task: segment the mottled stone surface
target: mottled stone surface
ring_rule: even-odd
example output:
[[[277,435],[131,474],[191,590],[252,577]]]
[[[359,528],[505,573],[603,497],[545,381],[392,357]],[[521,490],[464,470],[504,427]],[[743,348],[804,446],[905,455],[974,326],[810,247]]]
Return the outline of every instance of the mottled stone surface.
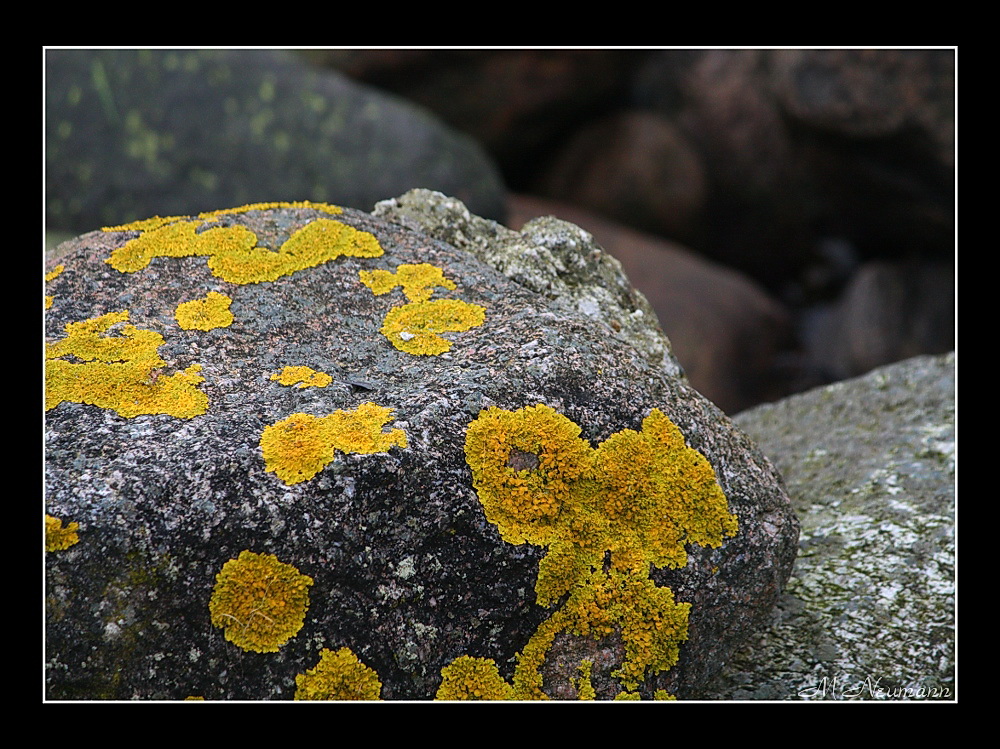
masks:
[[[378,258],[342,258],[266,283],[236,285],[211,275],[204,257],[158,258],[138,273],[121,274],[103,261],[135,232],[95,232],[76,238],[59,254],[65,270],[46,285],[55,302],[46,316],[46,337],[57,341],[68,323],[128,308],[132,325],[163,334],[167,373],[200,363],[209,410],[188,420],[161,415],[126,418],[90,405],[61,403],[46,414],[46,512],[79,524],[79,544],[47,555],[47,696],[51,699],[292,699],[296,675],[317,664],[319,649],[348,647],[383,680],[383,699],[430,699],[440,683],[441,668],[462,654],[493,658],[508,679],[517,653],[549,612],[535,604],[534,585],[544,548],[505,543],[483,514],[463,452],[466,426],[488,405],[513,410],[543,402],[576,422],[594,447],[622,428],[637,429],[651,409],[660,408],[712,465],[741,528],[719,550],[690,546],[687,567],[653,572],[654,581],[691,605],[690,636],[675,667],[641,685],[643,697],[662,687],[684,698],[696,694],[747,637],[766,620],[794,559],[798,527],[776,471],[742,432],[666,367],[670,350],[654,325],[636,340],[661,342],[640,351],[584,303],[598,299],[596,290],[560,302],[511,279],[460,247],[373,215],[347,209],[336,219],[375,235],[386,253]],[[208,604],[217,572],[243,550],[272,555],[314,579],[303,629],[276,653],[243,652],[211,625]],[[341,453],[312,479],[288,486],[266,470],[259,442],[264,428],[295,413],[324,415],[371,401],[394,410],[389,427],[405,431],[408,446],[367,455]],[[379,331],[385,314],[403,295],[376,296],[359,282],[359,270],[394,269],[401,263],[433,263],[457,286],[436,294],[486,307],[483,325],[448,336],[454,347],[441,356],[414,356],[395,349]],[[596,275],[585,271],[597,259],[577,255],[585,233],[560,221],[509,233],[541,259],[550,255],[576,274],[554,273],[547,284]],[[220,223],[250,227],[264,247],[277,248],[297,229],[326,215],[307,207],[224,215]],[[213,291],[232,296],[233,325],[208,331],[180,331],[173,317],[177,305]],[[326,388],[286,388],[269,378],[287,365],[326,371],[335,381]],[[490,245],[472,226],[503,234],[502,227],[472,216],[455,230],[476,247]],[[605,291],[622,305],[616,314],[644,318],[646,309],[622,287]],[[601,696],[608,694],[610,663],[599,661],[593,681]],[[551,663],[561,663],[580,646],[556,643]],[[524,271],[525,282],[542,282],[537,267]],[[422,213],[431,214],[442,205],[428,197]],[[601,651],[621,656],[613,641]]]
[[[873,371],[864,377],[821,388],[739,414],[734,420],[756,440],[782,473],[803,529],[794,572],[766,633],[741,652],[705,697],[712,699],[956,699],[955,518],[956,482],[955,355],[919,357]]]

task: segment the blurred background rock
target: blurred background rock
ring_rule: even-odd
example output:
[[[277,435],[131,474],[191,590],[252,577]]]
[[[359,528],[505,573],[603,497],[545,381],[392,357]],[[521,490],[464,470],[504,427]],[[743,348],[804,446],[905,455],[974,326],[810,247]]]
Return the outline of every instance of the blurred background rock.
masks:
[[[46,50],[46,229],[73,234],[152,215],[183,214],[259,201],[315,199],[371,210],[375,202],[421,186],[459,197],[474,213],[518,227],[534,216],[552,214],[582,226],[622,262],[633,283],[649,297],[693,385],[729,413],[918,354],[947,352],[955,347],[955,49],[446,50]]]

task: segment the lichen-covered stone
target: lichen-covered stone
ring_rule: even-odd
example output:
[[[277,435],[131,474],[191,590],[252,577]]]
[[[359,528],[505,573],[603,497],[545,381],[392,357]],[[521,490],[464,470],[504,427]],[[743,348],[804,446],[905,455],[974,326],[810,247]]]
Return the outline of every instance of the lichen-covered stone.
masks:
[[[956,360],[953,354],[919,357],[872,371],[868,375],[814,390],[744,412],[734,420],[763,447],[782,472],[802,526],[801,548],[794,572],[768,629],[741,651],[704,697],[712,699],[872,700],[957,700],[955,539],[956,503]]]
[[[325,652],[346,653],[377,675],[382,699],[434,699],[448,675],[451,693],[599,699],[695,696],[768,615],[792,567],[798,528],[777,473],[746,437],[670,369],[669,347],[643,302],[575,226],[550,221],[518,235],[469,214],[459,202],[448,204],[468,219],[453,226],[471,247],[489,248],[491,232],[514,260],[515,245],[552,266],[525,268],[522,284],[462,249],[402,224],[349,209],[333,215],[321,206],[300,203],[215,212],[200,234],[221,228],[254,241],[220,253],[208,238],[195,254],[156,255],[140,270],[123,272],[105,262],[113,253],[146,233],[199,218],[185,217],[82,235],[62,249],[63,272],[47,283],[46,335],[55,347],[69,324],[115,314],[149,336],[157,364],[135,388],[155,388],[159,380],[197,365],[206,406],[200,415],[120,412],[109,404],[63,399],[46,411],[46,513],[78,523],[79,544],[47,556],[47,694],[50,698],[291,699]],[[573,424],[584,476],[572,479],[562,449],[533,457],[523,440],[507,456],[512,472],[561,470],[569,515],[551,520],[556,536],[515,538],[493,520],[465,446],[471,426],[482,415],[529,408]],[[213,624],[212,593],[221,569],[244,552],[272,557],[311,581],[303,624],[273,650],[243,649]],[[274,278],[219,275],[208,259],[241,255],[268,259],[313,223],[333,220],[370,237],[381,253],[329,255]],[[393,308],[450,299],[483,310],[479,324],[443,332],[448,351],[410,353],[380,333]],[[174,316],[179,304],[212,292],[232,298],[228,327],[182,330]],[[423,264],[440,269],[416,284],[431,297],[416,303],[398,289],[378,295],[362,281]],[[267,579],[258,581],[237,626],[280,619]],[[115,347],[133,330],[90,325],[101,346]],[[307,371],[331,377],[323,388],[283,385],[295,380]],[[445,196],[409,195],[429,215]],[[653,478],[629,477],[628,462],[649,466]],[[678,511],[687,519],[663,525],[654,513]],[[637,510],[600,492],[620,492],[640,504]],[[333,670],[361,675],[351,660]]]

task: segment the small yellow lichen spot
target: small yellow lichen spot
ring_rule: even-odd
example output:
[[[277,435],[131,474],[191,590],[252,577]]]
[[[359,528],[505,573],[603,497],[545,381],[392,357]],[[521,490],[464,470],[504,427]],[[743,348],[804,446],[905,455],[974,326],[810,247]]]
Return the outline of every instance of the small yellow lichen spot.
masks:
[[[237,558],[227,561],[218,574],[209,605],[212,625],[224,630],[226,639],[244,650],[258,652],[276,652],[300,631],[309,605],[308,589],[313,583],[313,579],[301,573],[294,566],[280,562],[274,555],[258,554],[245,550]]]
[[[205,298],[182,303],[178,306],[174,316],[182,330],[197,330],[208,331],[216,328],[227,327],[232,324],[234,317],[229,309],[233,299],[225,295],[217,292],[209,292]]]
[[[67,526],[63,527],[62,520],[54,516],[46,515],[45,519],[46,541],[46,551],[50,552],[64,550],[79,542],[78,534],[79,524],[75,522],[70,522]]]
[[[365,402],[353,411],[338,411],[324,417],[298,413],[264,428],[260,442],[267,472],[274,472],[285,484],[290,485],[311,479],[334,459],[336,450],[348,453],[368,454],[388,451],[392,446],[407,447],[405,432],[397,428],[384,433],[381,428],[391,420],[392,409]]]
[[[391,309],[386,315],[381,331],[398,350],[417,355],[438,355],[451,350],[452,342],[438,334],[448,332],[463,332],[483,324],[485,317],[485,308],[459,300],[444,299],[411,303]]]
[[[298,388],[315,387],[327,387],[332,381],[332,377],[324,372],[317,371],[305,366],[285,366],[281,373],[272,374],[270,379],[286,386],[294,386]]]
[[[296,685],[295,700],[322,700],[329,701],[358,700],[380,700],[382,684],[376,672],[361,662],[349,648],[341,648],[335,652],[325,648],[320,651],[320,661],[316,667],[296,676]]]
[[[46,346],[46,410],[51,410],[64,401],[87,404],[114,410],[123,417],[130,418],[140,415],[164,414],[180,418],[190,418],[207,412],[209,398],[195,386],[204,381],[198,364],[171,375],[162,375],[162,369],[167,365],[156,352],[165,342],[161,335],[152,331],[139,330],[134,325],[124,325],[117,336],[104,335],[113,327],[128,320],[128,310],[65,325],[67,337]]]
[[[55,279],[59,275],[60,275],[65,268],[63,264],[58,265],[51,271],[45,275],[45,281],[49,282]],[[45,309],[50,309],[54,302],[54,297],[50,295],[46,295],[45,300]]]
[[[442,681],[434,700],[445,701],[472,700],[514,700],[514,690],[500,675],[494,659],[461,656],[442,669]]]
[[[422,264],[400,264],[395,274],[385,270],[359,271],[360,281],[376,295],[383,295],[398,287],[402,287],[403,293],[410,302],[428,301],[437,287],[455,291],[456,283],[444,277],[442,269],[423,262]]]

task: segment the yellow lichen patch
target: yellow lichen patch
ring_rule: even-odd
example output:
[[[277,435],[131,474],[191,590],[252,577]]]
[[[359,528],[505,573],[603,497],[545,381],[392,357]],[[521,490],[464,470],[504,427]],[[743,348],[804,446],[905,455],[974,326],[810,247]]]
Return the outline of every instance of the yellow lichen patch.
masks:
[[[424,262],[421,264],[400,264],[395,273],[379,269],[372,271],[359,271],[360,281],[376,295],[383,295],[398,287],[402,287],[403,293],[410,302],[420,302],[429,300],[437,287],[455,291],[456,283],[444,277],[442,269]]]
[[[580,674],[576,681],[577,694],[579,700],[595,700],[596,694],[591,680],[592,676],[593,661],[585,660],[580,663],[579,670]]]
[[[494,407],[482,412],[468,427],[465,446],[466,459],[472,470],[474,484],[488,520],[497,526],[504,541],[517,544],[528,542],[539,546],[556,542],[567,519],[560,516],[567,508],[571,486],[578,481],[589,467],[591,446],[580,438],[580,427],[548,406],[538,405],[511,412]]]
[[[165,225],[185,220],[187,216],[171,216],[165,217],[155,216],[150,218],[136,221],[114,226],[102,227],[102,231],[106,232],[127,231],[140,231],[144,232],[159,228]]]
[[[201,365],[193,365],[182,371],[169,375],[161,374],[167,363],[158,356],[157,349],[166,342],[160,334],[125,324],[116,336],[103,335],[113,326],[128,321],[128,310],[65,325],[67,337],[46,346],[46,410],[50,410],[65,401],[92,405],[113,410],[128,419],[139,415],[162,414],[183,418],[204,414],[208,407],[208,398],[196,386],[205,380],[200,374]]]
[[[256,210],[268,210],[282,208],[303,208],[312,209],[336,215],[342,213],[342,207],[322,202],[299,201],[291,202],[266,202],[249,204],[233,208],[200,213],[198,218],[213,220],[224,215],[244,213]]]
[[[113,251],[105,262],[120,272],[129,273],[143,269],[155,258],[161,257],[178,258],[223,254],[236,256],[250,251],[256,246],[256,235],[243,226],[223,227],[214,227],[202,232],[197,231],[204,222],[200,220],[170,222],[146,231]]]
[[[45,520],[46,542],[46,551],[50,552],[64,550],[79,542],[78,534],[79,524],[75,522],[71,522],[64,527],[61,519],[50,515],[46,515]]]
[[[51,271],[45,275],[45,281],[50,282],[60,275],[65,268],[63,264],[58,265]],[[45,300],[45,309],[50,309],[52,306],[54,301],[54,297],[50,295],[46,295]]]
[[[625,642],[625,660],[614,674],[628,690],[634,690],[647,674],[667,670],[677,661],[680,642],[686,639],[689,604],[676,604],[669,588],[658,588],[649,576],[651,566],[681,567],[687,563],[686,544],[716,547],[737,532],[737,518],[729,512],[725,496],[707,459],[686,444],[678,428],[658,409],[653,409],[639,431],[621,430],[594,449],[580,437],[580,427],[547,406],[538,405],[511,412],[493,408],[483,411],[467,430],[465,453],[485,515],[507,542],[548,546],[540,565],[535,587],[537,604],[547,606],[566,599],[538,629],[519,656],[513,686],[519,699],[544,699],[540,669],[556,635],[562,632],[599,639],[617,633]]]
[[[357,700],[380,700],[382,684],[376,672],[361,662],[349,648],[341,648],[335,652],[324,648],[320,654],[320,661],[316,667],[296,676],[296,685],[295,700],[324,700],[328,701]]]
[[[467,656],[461,656],[442,669],[442,682],[437,691],[435,699],[441,701],[478,700],[514,700],[514,690],[500,675],[494,660]]]
[[[261,203],[220,211],[207,212],[194,219],[181,217],[155,218],[114,227],[106,227],[105,231],[137,230],[143,233],[113,251],[106,262],[121,272],[135,272],[146,267],[153,258],[205,256],[213,275],[232,283],[245,284],[272,281],[300,270],[316,266],[341,256],[375,257],[384,253],[374,235],[353,228],[339,221],[323,218],[312,221],[297,231],[276,251],[257,246],[257,236],[244,226],[206,226],[223,215],[281,207],[309,207],[333,214],[342,210],[326,204],[303,203]]]
[[[294,386],[298,388],[315,387],[327,387],[332,381],[332,377],[324,372],[317,371],[305,366],[285,366],[281,373],[272,374],[270,379],[286,386]]]
[[[209,605],[212,625],[224,630],[226,639],[244,650],[258,652],[276,652],[300,631],[309,605],[308,589],[313,583],[312,578],[299,572],[294,566],[280,562],[274,555],[258,554],[245,550],[237,558],[227,561],[218,574]]]
[[[445,299],[411,303],[391,309],[386,315],[381,331],[398,350],[417,355],[437,355],[451,350],[452,342],[438,334],[448,332],[463,332],[483,324],[485,317],[485,308],[459,300]]]
[[[328,219],[316,219],[295,232],[276,252],[260,247],[245,248],[234,252],[220,252],[212,255],[208,262],[213,274],[229,282],[242,284],[272,281],[300,270],[319,265],[342,256],[359,257],[378,257],[384,252],[374,235],[353,228],[339,221]]]
[[[290,485],[311,479],[334,459],[336,449],[348,453],[368,454],[388,451],[392,446],[407,447],[405,432],[397,428],[384,433],[381,428],[391,420],[393,410],[365,402],[353,411],[338,411],[324,417],[298,413],[264,428],[260,443],[267,471],[273,472],[285,483]]]
[[[319,202],[301,201],[297,202],[269,202],[249,204],[234,208],[211,211],[198,214],[198,218],[206,220],[214,220],[225,215],[243,213],[255,210],[266,210],[280,208],[310,208],[332,214],[342,213],[342,209],[337,206]],[[147,231],[158,228],[167,224],[187,219],[187,216],[177,216],[161,217],[157,216],[150,218],[115,226],[103,227],[102,231],[106,232],[135,230],[140,231]]]
[[[217,292],[209,292],[204,299],[197,299],[180,304],[175,312],[175,318],[182,329],[208,331],[216,328],[227,327],[233,322],[234,318],[229,309],[232,302],[232,298]]]

